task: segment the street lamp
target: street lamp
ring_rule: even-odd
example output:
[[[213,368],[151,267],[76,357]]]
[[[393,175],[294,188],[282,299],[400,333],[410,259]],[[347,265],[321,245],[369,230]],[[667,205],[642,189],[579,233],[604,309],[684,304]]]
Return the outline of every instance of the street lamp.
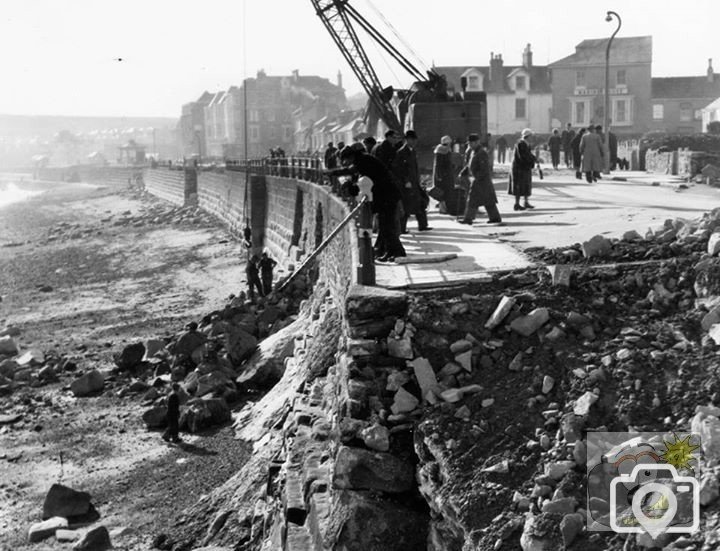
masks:
[[[606,50],[605,79],[604,102],[604,121],[603,128],[605,133],[604,137],[605,147],[605,168],[604,173],[609,174],[610,170],[609,135],[610,131],[609,127],[610,123],[609,115],[610,111],[609,89],[610,83],[609,68],[610,50],[612,42],[621,27],[621,18],[615,11],[607,11],[606,19],[607,23],[612,21],[613,15],[617,20],[617,27],[609,39]]]

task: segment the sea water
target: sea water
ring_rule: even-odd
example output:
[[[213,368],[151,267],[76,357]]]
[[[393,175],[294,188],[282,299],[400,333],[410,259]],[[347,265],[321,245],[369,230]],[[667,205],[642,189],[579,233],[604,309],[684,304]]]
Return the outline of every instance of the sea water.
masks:
[[[23,189],[13,182],[9,182],[5,183],[0,183],[0,208],[13,203],[19,202],[42,193],[42,191],[35,191]]]

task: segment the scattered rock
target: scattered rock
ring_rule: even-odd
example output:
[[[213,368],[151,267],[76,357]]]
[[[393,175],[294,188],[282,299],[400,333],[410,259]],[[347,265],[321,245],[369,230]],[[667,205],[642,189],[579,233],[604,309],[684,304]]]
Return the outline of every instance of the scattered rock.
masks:
[[[19,349],[14,339],[10,336],[4,336],[0,338],[0,355],[14,356],[19,353]]]
[[[510,325],[511,329],[526,337],[530,336],[549,320],[549,313],[547,308],[537,308],[530,312],[528,315],[519,317],[512,321]]]
[[[500,325],[510,312],[516,303],[515,299],[511,297],[503,296],[499,304],[485,325],[486,328],[491,330]]]
[[[101,391],[104,386],[104,376],[97,370],[93,370],[76,379],[72,382],[70,387],[73,394],[77,397],[83,397]]]
[[[47,519],[53,517],[62,517],[66,518],[81,517],[89,513],[91,509],[91,497],[89,493],[78,491],[57,483],[52,485],[45,498],[43,506],[43,519]]]
[[[29,542],[33,543],[41,541],[51,536],[54,536],[57,529],[68,528],[68,519],[57,516],[32,525],[29,530],[28,535]]]
[[[600,257],[608,256],[612,248],[611,242],[606,238],[600,235],[596,235],[588,241],[582,243],[582,251],[585,258]]]
[[[419,404],[419,400],[412,394],[407,391],[403,388],[399,388],[396,393],[391,408],[393,414],[407,413],[413,411]]]
[[[362,430],[361,435],[366,446],[371,449],[376,451],[385,452],[389,450],[389,438],[390,434],[387,428],[378,424],[374,424]]]
[[[335,461],[332,481],[335,488],[362,490],[374,490],[386,493],[401,493],[409,490],[413,487],[414,477],[414,469],[411,464],[393,455],[380,452],[372,452],[364,449],[341,446],[338,452]]]
[[[412,367],[417,381],[421,389],[421,393],[423,398],[427,397],[428,393],[437,391],[438,383],[434,371],[429,361],[425,358],[417,358],[409,363]]]
[[[575,402],[573,406],[573,411],[575,415],[582,416],[586,416],[589,414],[591,406],[598,400],[598,396],[590,391],[586,391],[580,398],[578,398]]]

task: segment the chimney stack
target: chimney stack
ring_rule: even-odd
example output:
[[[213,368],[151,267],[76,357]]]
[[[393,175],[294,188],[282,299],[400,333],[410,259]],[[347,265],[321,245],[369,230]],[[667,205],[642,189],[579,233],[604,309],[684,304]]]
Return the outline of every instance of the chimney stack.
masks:
[[[708,61],[707,78],[710,83],[714,82],[714,71],[712,65],[712,58],[709,58]]]
[[[296,69],[292,71],[293,80],[296,81],[298,80],[299,76],[299,70]]]
[[[529,43],[528,42],[522,56],[523,61],[523,65],[526,69],[530,69],[532,66],[532,57],[531,44]]]
[[[339,70],[338,69],[337,78],[337,85],[339,88],[343,88],[342,75],[341,71]]]
[[[503,64],[502,55],[500,54],[495,55],[491,52],[490,68],[489,73],[489,79],[491,83],[500,82],[504,79],[503,69]]]

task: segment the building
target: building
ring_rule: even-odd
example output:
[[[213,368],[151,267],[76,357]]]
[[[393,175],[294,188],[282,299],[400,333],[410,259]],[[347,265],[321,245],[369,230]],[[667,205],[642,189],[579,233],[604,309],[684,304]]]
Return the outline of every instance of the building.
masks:
[[[708,123],[703,120],[703,110],[720,97],[720,75],[713,72],[712,59],[709,59],[706,75],[702,76],[680,77],[665,77],[652,79],[652,129],[672,133],[687,134],[704,132]]]
[[[568,122],[577,127],[604,123],[604,118],[606,54],[608,39],[587,39],[577,45],[575,53],[550,64],[552,93],[552,116],[555,126],[563,126]],[[610,87],[610,118],[612,131],[618,135],[637,135],[647,132],[651,126],[651,86],[652,36],[614,38],[610,51]]]
[[[178,146],[183,157],[189,157],[198,156],[203,157],[207,156],[207,149],[205,123],[205,108],[213,99],[218,94],[205,91],[197,100],[183,105],[177,129]]]
[[[296,70],[289,76],[269,76],[261,69],[255,77],[246,79],[242,85],[209,96],[204,107],[204,134],[207,145],[207,156],[211,158],[242,159],[246,155],[251,158],[267,155],[270,149],[280,147],[288,154],[311,148],[311,122],[325,116],[337,113],[344,109],[346,100],[340,77],[337,85],[320,76],[303,76]]]
[[[531,47],[529,43],[522,54],[522,65],[504,65],[502,55],[491,53],[489,66],[449,67],[434,67],[437,72],[446,77],[450,91],[460,92],[463,88],[462,83],[466,83],[466,91],[484,91],[487,97],[488,131],[492,134],[514,134],[527,127],[533,128],[536,132],[549,132],[551,128],[550,115],[553,97],[547,67],[533,65]]]
[[[714,101],[704,108],[702,110],[702,126],[703,132],[708,132],[708,125],[713,122],[720,122],[720,97]]]

